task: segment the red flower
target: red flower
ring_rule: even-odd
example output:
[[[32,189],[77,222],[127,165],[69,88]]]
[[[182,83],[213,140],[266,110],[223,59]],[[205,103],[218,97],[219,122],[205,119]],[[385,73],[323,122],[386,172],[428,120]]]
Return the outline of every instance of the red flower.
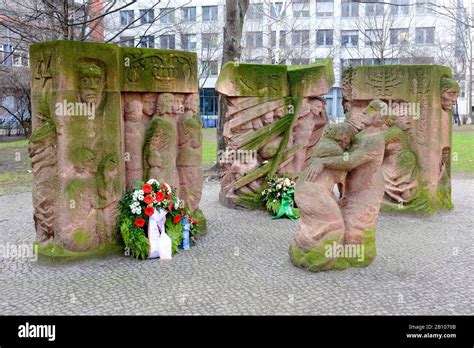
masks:
[[[153,199],[152,195],[149,195],[145,196],[143,201],[147,204],[151,204],[153,203]]]
[[[140,228],[144,226],[145,222],[145,219],[141,218],[136,218],[138,219],[135,219],[134,223],[136,226]]]
[[[192,220],[192,224],[196,225],[197,223],[198,225],[198,221],[196,220]]]
[[[167,194],[166,198],[167,200],[171,200],[171,194]]]
[[[152,186],[148,184],[144,184],[143,186],[142,184],[142,190],[143,190],[145,194],[149,194],[152,190]]]
[[[175,224],[179,223],[182,219],[182,216],[178,214],[178,215],[175,216],[173,221],[174,221]]]
[[[167,187],[165,183],[162,184],[162,189],[165,190],[167,190]]]
[[[173,207],[173,203],[170,203],[168,207],[168,210],[171,211],[172,211]]]
[[[150,216],[154,214],[154,208],[152,207],[147,207],[144,211],[147,216]]]
[[[161,202],[164,198],[164,193],[161,191],[160,191],[156,193],[155,197],[157,201]]]

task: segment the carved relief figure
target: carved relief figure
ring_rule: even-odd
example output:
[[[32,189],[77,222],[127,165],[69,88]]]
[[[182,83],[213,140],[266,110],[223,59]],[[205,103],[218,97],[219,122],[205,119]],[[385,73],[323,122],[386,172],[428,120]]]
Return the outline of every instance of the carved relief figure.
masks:
[[[147,125],[149,121],[150,121],[153,115],[155,114],[157,105],[157,94],[155,93],[145,93],[142,95],[143,111],[143,115],[145,116],[144,120]]]
[[[321,136],[323,129],[328,120],[327,116],[324,109],[324,102],[318,98],[304,98],[302,102],[301,110],[300,114],[293,129],[293,145],[300,145],[301,148],[294,156],[293,162],[291,166],[291,171],[295,173],[301,172],[307,159],[307,148],[314,146]]]
[[[290,258],[295,265],[315,271],[330,269],[336,261],[337,255],[327,256],[324,248],[327,243],[319,242],[318,238],[325,237],[328,242],[337,244],[342,242],[347,245],[357,245],[364,244],[365,248],[374,250],[373,254],[364,251],[364,259],[357,261],[364,265],[369,263],[375,256],[375,246],[374,242],[375,225],[384,191],[384,183],[381,169],[384,153],[385,144],[382,127],[387,119],[382,110],[388,106],[380,100],[373,100],[365,110],[367,128],[357,134],[347,154],[325,157],[314,157],[310,166],[305,174],[304,179],[299,179],[296,187],[298,199],[297,203],[303,207],[301,214],[302,228],[295,236],[295,242],[290,249]],[[335,182],[342,180],[346,172],[342,197],[337,203],[332,198],[330,192]],[[311,185],[321,185],[326,184],[324,188],[319,186],[317,194],[304,196],[303,192],[311,189]],[[345,139],[341,139],[341,149],[351,139],[349,135]],[[319,233],[313,235],[309,226],[313,226]],[[328,209],[326,213],[321,216],[317,215],[324,209]],[[348,267],[355,261],[351,261],[344,267]],[[325,216],[330,216],[332,220],[326,220]],[[310,205],[316,203],[317,209]],[[311,184],[302,184],[302,180]],[[331,172],[327,170],[334,170],[340,172]],[[323,224],[318,220],[322,218]]]
[[[143,179],[143,147],[146,128],[144,122],[144,116],[142,112],[146,109],[150,112],[150,101],[147,101],[148,105],[146,105],[139,100],[131,100],[124,105],[124,137],[125,147],[126,185],[128,189],[132,187],[134,182],[139,181]]]
[[[385,153],[382,169],[385,182],[385,199],[390,202],[397,203],[405,203],[409,202],[418,186],[418,178],[417,171],[418,165],[417,156],[410,146],[409,139],[409,126],[410,118],[406,115],[401,115],[388,118],[386,124],[388,126],[384,131],[384,135],[386,144]]]
[[[337,202],[337,199],[333,192],[335,184],[344,184],[347,171],[327,168],[322,169],[322,171],[317,175],[309,168],[302,173],[296,183],[295,196],[295,200],[301,212],[301,219],[299,223],[299,229],[295,235],[295,241],[299,247],[308,250],[318,244],[329,238],[333,239],[339,243],[343,242],[345,229],[343,217]],[[349,123],[342,122],[338,124],[330,125],[314,150],[313,155],[313,161],[315,165],[320,158],[343,155],[349,148],[355,136],[355,131]]]
[[[179,117],[178,122],[178,154],[176,162],[179,180],[179,195],[185,202],[191,211],[195,211],[198,207],[201,196],[203,182],[202,163],[202,135],[201,131],[202,125],[202,121],[198,114],[198,94],[188,94],[183,104],[184,110]]]

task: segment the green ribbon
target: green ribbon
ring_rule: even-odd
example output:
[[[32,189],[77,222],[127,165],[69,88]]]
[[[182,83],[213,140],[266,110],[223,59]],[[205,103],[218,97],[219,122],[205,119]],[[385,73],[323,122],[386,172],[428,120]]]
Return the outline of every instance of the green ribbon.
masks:
[[[294,192],[293,188],[292,190],[285,191],[282,196],[281,206],[276,216],[271,219],[273,220],[278,219],[282,217],[282,216],[286,216],[290,219],[294,221],[294,220],[298,219],[298,217],[294,215],[292,208],[293,206],[293,200],[292,195]]]

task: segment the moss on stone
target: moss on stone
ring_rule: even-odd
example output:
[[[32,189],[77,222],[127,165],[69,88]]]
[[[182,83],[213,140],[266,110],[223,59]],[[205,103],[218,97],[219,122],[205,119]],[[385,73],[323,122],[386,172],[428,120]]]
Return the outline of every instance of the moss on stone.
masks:
[[[114,255],[123,254],[123,247],[116,241],[112,241],[108,243],[100,245],[99,247],[82,252],[76,252],[68,250],[56,243],[51,242],[43,243],[34,242],[34,251],[37,247],[38,256],[41,261],[55,263],[64,263],[77,261],[89,258],[98,258],[107,257]]]
[[[73,232],[73,240],[75,244],[79,247],[87,246],[91,243],[92,239],[91,233],[89,231],[82,229],[80,229]]]
[[[289,251],[290,259],[295,266],[306,269],[313,272],[329,270],[341,270],[353,267],[366,267],[376,258],[376,249],[375,226],[365,231],[363,235],[365,242],[359,246],[352,246],[363,248],[363,253],[362,257],[355,257],[339,256],[333,257],[327,256],[327,248],[333,248],[334,243],[343,247],[345,246],[338,243],[336,239],[330,238],[324,241],[319,245],[312,248],[306,251],[300,248],[293,243],[290,247]]]

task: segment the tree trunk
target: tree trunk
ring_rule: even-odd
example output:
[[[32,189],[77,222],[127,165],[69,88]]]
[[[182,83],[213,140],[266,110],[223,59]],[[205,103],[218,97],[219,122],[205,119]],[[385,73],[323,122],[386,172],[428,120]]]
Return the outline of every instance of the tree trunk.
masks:
[[[249,0],[226,0],[226,21],[224,29],[224,33],[223,52],[221,68],[226,62],[233,61],[237,61],[240,59],[242,46],[240,45],[245,15],[249,5]],[[223,135],[223,128],[225,120],[225,116],[227,109],[224,96],[219,96],[219,117],[217,129],[217,149],[223,151],[225,150],[225,145]]]

